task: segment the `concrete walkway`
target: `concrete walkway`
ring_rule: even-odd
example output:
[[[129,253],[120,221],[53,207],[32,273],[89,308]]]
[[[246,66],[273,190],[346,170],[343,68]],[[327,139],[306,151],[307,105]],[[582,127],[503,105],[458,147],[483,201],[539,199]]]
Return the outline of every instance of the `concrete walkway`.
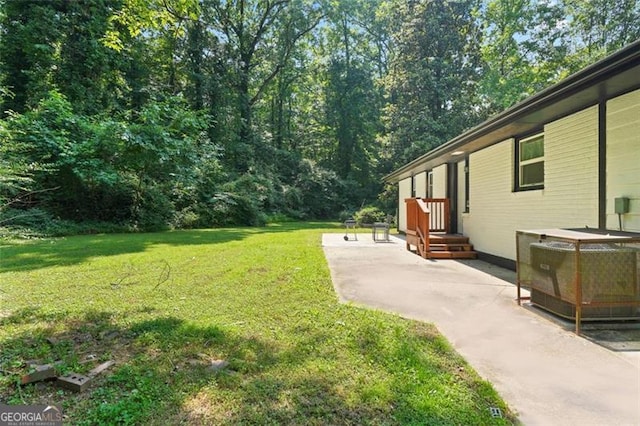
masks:
[[[407,251],[403,240],[392,236],[391,242],[375,243],[369,234],[360,233],[357,240],[344,241],[343,234],[323,234],[323,246],[336,290],[341,300],[396,313],[405,317],[434,323],[458,351],[482,377],[491,382],[525,425],[640,425],[640,351],[613,351],[577,335],[533,308],[518,306],[512,272],[479,261],[425,260]]]

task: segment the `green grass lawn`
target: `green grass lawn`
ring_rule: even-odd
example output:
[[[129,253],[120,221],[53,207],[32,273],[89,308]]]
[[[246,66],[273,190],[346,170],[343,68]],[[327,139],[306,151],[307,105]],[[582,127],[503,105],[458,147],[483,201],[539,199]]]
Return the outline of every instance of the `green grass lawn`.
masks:
[[[0,241],[0,402],[10,404],[61,404],[68,424],[371,424],[472,425],[511,424],[516,420],[488,382],[481,380],[432,325],[403,319],[398,316],[338,303],[321,246],[322,232],[344,232],[328,223],[297,223],[255,228],[239,228],[114,235],[98,235],[28,241]],[[114,360],[116,364],[96,378],[88,390],[79,394],[56,388],[51,381],[18,386],[19,377],[28,372],[26,360],[60,361],[59,371],[85,373],[103,360]],[[490,408],[500,407],[505,418],[492,418]],[[217,370],[211,367],[219,360],[228,361],[228,367]]]

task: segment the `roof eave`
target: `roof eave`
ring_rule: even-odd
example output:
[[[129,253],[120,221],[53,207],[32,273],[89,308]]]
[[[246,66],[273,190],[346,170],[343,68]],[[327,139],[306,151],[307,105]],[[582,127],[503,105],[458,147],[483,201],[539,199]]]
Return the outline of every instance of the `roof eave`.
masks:
[[[460,149],[468,143],[503,127],[524,115],[529,114],[559,101],[569,95],[578,93],[634,66],[640,65],[640,39],[607,57],[571,75],[565,79],[535,94],[463,133],[408,163],[391,173],[383,177],[384,182],[397,182],[402,175],[424,163]],[[494,143],[500,142],[497,139]]]

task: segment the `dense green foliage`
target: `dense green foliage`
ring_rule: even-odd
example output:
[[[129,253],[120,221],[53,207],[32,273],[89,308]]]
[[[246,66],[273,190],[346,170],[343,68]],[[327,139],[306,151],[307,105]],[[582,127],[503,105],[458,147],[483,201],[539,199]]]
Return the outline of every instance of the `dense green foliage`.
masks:
[[[53,221],[108,222],[129,229],[259,224],[274,215],[296,218],[332,218],[373,203],[387,213],[394,213],[394,192],[382,187],[381,178],[397,167],[538,90],[640,37],[640,1],[432,0],[77,0],[0,0],[0,226],[14,224],[17,218],[45,212]]]
[[[489,383],[481,379],[432,325],[403,319],[397,316],[337,302],[320,242],[322,232],[343,232],[329,223],[291,223],[284,226],[175,231],[156,233],[81,236],[33,241],[0,241],[3,255],[0,272],[0,399],[7,404],[54,404],[62,406],[66,424],[75,425],[310,425],[405,425],[409,424],[450,425],[514,425],[514,416]],[[84,393],[57,389],[51,381],[20,386],[16,382],[29,371],[26,361],[36,359],[43,363],[56,362],[59,372],[85,373],[101,362],[112,360],[116,364],[95,378]],[[490,407],[500,407],[505,418],[492,418]],[[216,371],[213,362],[226,360],[228,367]]]
[[[383,222],[386,220],[385,213],[378,208],[374,206],[367,206],[357,211],[353,216],[359,226],[360,225],[366,224],[370,225],[376,222]]]
[[[476,0],[466,0],[455,2],[399,2],[394,10],[395,20],[403,23],[393,37],[397,50],[386,83],[390,98],[387,108],[387,142],[393,164],[406,163],[455,136],[484,117],[484,110],[479,108],[477,84],[480,78],[480,43],[479,24],[471,14],[479,6]]]

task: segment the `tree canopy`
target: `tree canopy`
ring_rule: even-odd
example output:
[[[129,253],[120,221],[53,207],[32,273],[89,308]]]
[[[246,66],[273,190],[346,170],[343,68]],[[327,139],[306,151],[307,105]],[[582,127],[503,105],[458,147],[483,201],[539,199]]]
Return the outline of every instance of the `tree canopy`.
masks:
[[[617,0],[247,0],[0,0],[0,137],[0,226],[33,213],[42,220],[95,221],[115,223],[131,228],[200,227],[263,223],[270,215],[300,219],[343,217],[368,204],[395,213],[384,194],[381,176],[513,104],[640,37],[640,0]]]

